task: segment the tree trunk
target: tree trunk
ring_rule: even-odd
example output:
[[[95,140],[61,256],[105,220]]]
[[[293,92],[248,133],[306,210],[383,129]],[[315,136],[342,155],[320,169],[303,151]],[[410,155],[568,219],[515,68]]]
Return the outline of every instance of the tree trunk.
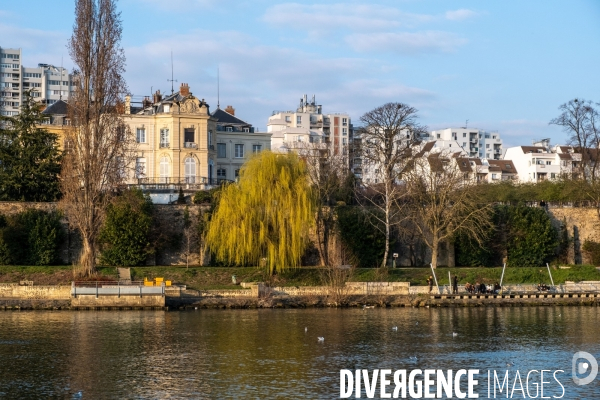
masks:
[[[96,271],[96,252],[94,240],[88,235],[83,235],[82,240],[83,248],[82,253],[79,260],[80,268],[77,273],[80,277],[88,277],[93,275]]]
[[[433,269],[437,269],[437,262],[438,254],[439,242],[438,238],[434,235],[434,237],[432,241],[432,259],[431,264]]]

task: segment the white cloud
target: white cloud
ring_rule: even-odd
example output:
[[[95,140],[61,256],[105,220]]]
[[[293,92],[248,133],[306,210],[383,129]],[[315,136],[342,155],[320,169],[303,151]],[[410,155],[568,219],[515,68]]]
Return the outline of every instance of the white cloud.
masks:
[[[432,15],[406,13],[394,8],[368,4],[323,4],[311,5],[295,3],[286,3],[273,6],[267,9],[263,17],[264,21],[272,25],[310,31],[327,31],[342,28],[354,31],[388,30],[392,28],[407,27],[412,27],[422,23],[434,20],[436,17]]]
[[[477,12],[471,10],[465,9],[458,9],[460,10],[448,11],[445,14],[446,19],[454,21],[459,21],[475,17],[479,15]]]
[[[51,63],[56,65],[60,65],[62,55],[64,58],[64,66],[70,68],[70,60],[67,47],[66,47],[70,32],[54,31],[45,31],[6,24],[0,22],[0,38],[2,38],[2,45],[13,48],[19,48],[23,49],[23,58],[22,62],[24,66],[31,67],[37,66],[38,63]]]
[[[163,32],[155,40],[140,47],[125,48],[128,67],[126,75],[130,89],[137,98],[150,94],[150,87],[170,93],[170,52],[173,48],[175,78],[180,82],[189,83],[191,91],[200,98],[205,98],[214,109],[216,105],[217,83],[217,66],[220,71],[220,98],[222,107],[231,103],[236,109],[236,115],[264,130],[271,111],[278,109],[294,109],[303,94],[315,94],[318,102],[323,105],[325,112],[347,111],[354,118],[375,107],[389,101],[401,101],[425,107],[436,99],[435,93],[394,81],[387,74],[381,75],[382,65],[372,59],[340,57],[327,58],[320,54],[273,46],[267,46],[256,43],[252,37],[235,31],[221,32],[195,30],[185,34],[167,34]]]
[[[357,51],[364,52],[380,51],[412,54],[436,52],[453,52],[459,47],[467,43],[466,39],[452,33],[438,31],[412,32],[362,33],[353,34],[346,37],[346,42]]]

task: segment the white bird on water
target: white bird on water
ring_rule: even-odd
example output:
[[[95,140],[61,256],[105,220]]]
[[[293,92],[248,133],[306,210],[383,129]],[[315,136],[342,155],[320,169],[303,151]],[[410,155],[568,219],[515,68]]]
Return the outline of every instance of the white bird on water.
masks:
[[[392,327],[393,332],[394,331],[397,331],[399,329],[397,328],[399,327],[396,326]]]
[[[454,332],[452,334],[453,337],[457,337],[458,335],[458,333]]]
[[[305,333],[306,333],[308,328],[306,326],[305,329]]]
[[[324,337],[318,337],[318,342],[324,342]]]

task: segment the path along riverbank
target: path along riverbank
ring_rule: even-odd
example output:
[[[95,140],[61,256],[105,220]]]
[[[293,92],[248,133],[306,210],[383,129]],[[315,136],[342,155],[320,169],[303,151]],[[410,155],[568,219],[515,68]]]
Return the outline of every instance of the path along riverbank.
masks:
[[[189,290],[182,286],[146,288],[142,285],[119,285],[102,283],[96,286],[88,285],[87,291],[73,286],[40,286],[9,284],[0,284],[0,310],[109,310],[154,309],[175,310],[215,308],[219,309],[244,308],[297,308],[320,307],[362,307],[366,309],[377,307],[486,307],[490,306],[507,307],[561,305],[600,306],[600,282],[568,283],[556,286],[551,291],[539,292],[534,285],[506,285],[500,294],[468,294],[461,286],[457,295],[450,294],[448,287],[434,288],[430,295],[428,286],[411,286],[406,282],[352,282],[340,287],[269,287],[261,283],[244,284],[239,290]]]

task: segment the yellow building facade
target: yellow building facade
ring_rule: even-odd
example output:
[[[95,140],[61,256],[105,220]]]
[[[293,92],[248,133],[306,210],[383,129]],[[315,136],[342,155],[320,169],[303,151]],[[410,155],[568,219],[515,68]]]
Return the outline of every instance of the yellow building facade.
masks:
[[[182,84],[180,91],[164,98],[157,91],[152,102],[145,100],[141,109],[134,109],[126,100],[124,121],[129,127],[131,134],[135,135],[137,146],[136,151],[135,172],[130,178],[128,183],[141,185],[184,184],[199,188],[216,184],[215,142],[216,122],[210,115],[208,104],[192,95],[186,84]]]

